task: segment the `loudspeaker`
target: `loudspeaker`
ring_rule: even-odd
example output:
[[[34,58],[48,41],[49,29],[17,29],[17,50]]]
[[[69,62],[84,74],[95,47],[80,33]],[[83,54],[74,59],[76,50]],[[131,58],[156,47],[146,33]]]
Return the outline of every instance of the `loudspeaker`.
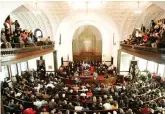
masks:
[[[111,64],[113,64],[113,57],[111,55]]]

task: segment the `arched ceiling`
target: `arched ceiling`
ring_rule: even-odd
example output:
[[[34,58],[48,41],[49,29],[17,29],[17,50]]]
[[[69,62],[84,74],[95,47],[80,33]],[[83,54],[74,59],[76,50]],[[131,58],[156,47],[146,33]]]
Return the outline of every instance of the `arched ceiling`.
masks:
[[[143,24],[147,27],[149,27],[150,21],[156,19],[154,18],[159,18],[161,14],[162,15],[164,11],[164,10],[155,5],[151,3],[149,3],[149,5],[143,10],[142,14],[138,15],[132,12],[130,12],[130,13],[125,21],[124,25],[121,28],[122,33],[121,33],[123,37],[122,39],[126,39],[130,37],[128,36],[133,33],[134,28],[140,28],[141,24]]]
[[[28,7],[23,5],[21,6],[16,9],[10,14],[12,20],[13,18],[13,21],[16,20],[18,20],[20,24],[21,28],[31,30],[38,28],[39,28],[43,31],[43,35],[46,37],[49,36],[53,37],[52,32],[52,28],[50,23],[47,17],[43,12],[34,12],[30,10],[30,7],[28,10]]]
[[[76,14],[80,12],[85,14],[88,13],[94,12],[101,15],[106,15],[107,17],[112,19],[115,23],[119,32],[121,39],[126,39],[131,33],[135,27],[139,27],[142,23],[148,26],[149,26],[150,21],[151,19],[155,19],[164,15],[164,12],[162,4],[165,4],[165,2],[154,2],[140,1],[139,8],[142,9],[143,13],[141,14],[136,14],[133,12],[137,7],[137,2],[121,1],[106,1],[102,0],[97,6],[96,8],[90,8],[92,3],[94,7],[94,4],[89,0],[88,3],[88,7],[85,6],[87,5],[81,6],[84,8],[75,9],[73,8],[74,2],[72,1],[67,0],[65,1],[37,1],[37,7],[35,3],[36,2],[33,2],[20,3],[20,4],[24,5],[20,7],[13,11],[11,15],[12,16],[18,20],[20,20],[21,25],[22,25],[26,28],[37,28],[35,27],[42,29],[45,34],[47,35],[51,34],[54,38],[57,29],[59,25],[64,19],[70,15]],[[37,11],[41,11],[41,14],[37,14],[33,13],[33,11]]]
[[[101,36],[102,38],[102,36],[99,30],[95,27],[91,25],[86,25],[84,26],[80,26],[75,32],[73,40],[74,40],[78,39],[81,34],[85,31],[90,31],[91,32],[96,36],[97,40],[102,40]]]

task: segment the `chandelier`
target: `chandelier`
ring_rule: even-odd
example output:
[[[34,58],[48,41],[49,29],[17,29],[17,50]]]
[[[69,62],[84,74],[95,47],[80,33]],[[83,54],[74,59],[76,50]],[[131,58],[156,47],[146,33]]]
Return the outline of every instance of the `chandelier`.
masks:
[[[134,13],[139,14],[143,13],[141,12],[143,11],[139,8],[139,4],[140,4],[138,1],[138,5],[137,9],[134,10]]]

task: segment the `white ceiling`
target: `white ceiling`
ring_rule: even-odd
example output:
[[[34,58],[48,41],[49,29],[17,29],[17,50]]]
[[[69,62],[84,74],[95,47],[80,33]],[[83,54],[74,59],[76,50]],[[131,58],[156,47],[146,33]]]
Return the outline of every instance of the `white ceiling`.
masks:
[[[139,27],[142,23],[145,25],[149,26],[149,23],[151,19],[155,19],[164,15],[164,10],[161,8],[164,8],[165,4],[165,2],[154,2],[140,1],[139,6],[139,8],[144,12],[141,14],[135,14],[133,11],[138,8],[138,4],[137,2],[129,1],[103,1],[96,4],[96,8],[92,8],[91,9],[90,4],[94,4],[93,1],[88,1],[88,5],[87,6],[87,2],[84,2],[85,5],[78,4],[82,7],[76,9],[74,8],[73,8],[76,3],[72,1],[51,1],[45,2],[47,1],[40,1],[42,2],[37,2],[37,7],[35,3],[36,2],[29,2],[25,4],[17,9],[13,11],[11,15],[15,18],[20,21],[20,23],[26,27],[27,28],[32,28],[37,27],[43,29],[47,35],[51,33],[53,31],[54,33],[56,28],[57,30],[58,25],[67,17],[74,14],[80,13],[84,13],[84,14],[88,13],[93,13],[103,14],[112,19],[116,25],[118,29],[120,36],[127,38],[129,34],[133,31],[134,27]],[[34,11],[39,11],[43,12],[40,14],[36,14],[32,12]]]

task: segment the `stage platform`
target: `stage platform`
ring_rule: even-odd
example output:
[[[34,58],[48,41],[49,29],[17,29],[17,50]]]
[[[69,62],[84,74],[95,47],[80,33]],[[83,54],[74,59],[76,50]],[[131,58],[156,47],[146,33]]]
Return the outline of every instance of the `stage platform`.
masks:
[[[98,78],[93,78],[95,77],[90,75],[88,76],[84,75],[86,76],[73,76],[72,79],[65,79],[66,84],[75,84],[76,83],[75,78],[78,78],[81,84],[82,83],[87,83],[91,84],[94,83],[92,84],[98,83],[111,84],[113,84],[111,85],[116,84],[117,78],[118,77],[112,76],[108,77],[110,78],[105,79],[103,75],[102,77],[102,75],[97,77]]]

